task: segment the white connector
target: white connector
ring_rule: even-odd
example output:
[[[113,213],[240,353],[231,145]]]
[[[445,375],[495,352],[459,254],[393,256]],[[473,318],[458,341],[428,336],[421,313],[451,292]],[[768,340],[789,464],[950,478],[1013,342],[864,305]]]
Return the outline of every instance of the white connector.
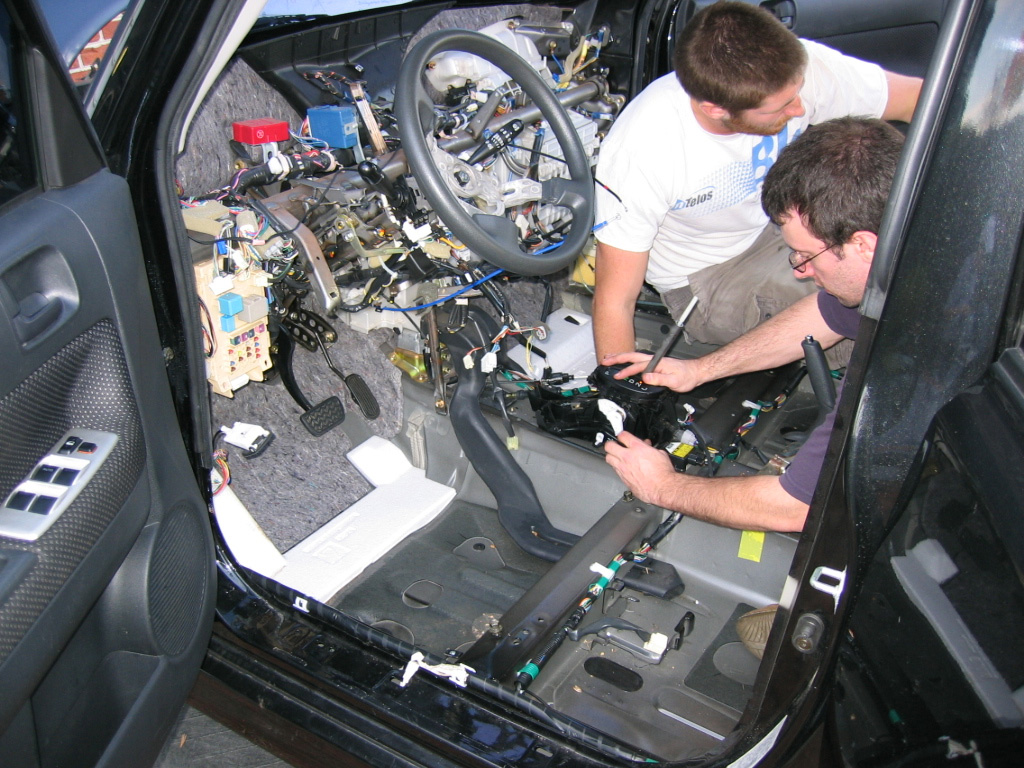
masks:
[[[250,458],[257,455],[269,445],[273,438],[272,433],[258,425],[239,422],[235,422],[232,427],[223,426],[219,429],[224,436],[225,442],[241,449],[245,457]]]

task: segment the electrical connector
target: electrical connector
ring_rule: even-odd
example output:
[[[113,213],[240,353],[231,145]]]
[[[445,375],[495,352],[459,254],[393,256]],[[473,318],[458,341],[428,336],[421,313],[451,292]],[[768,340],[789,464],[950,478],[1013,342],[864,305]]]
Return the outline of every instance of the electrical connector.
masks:
[[[486,353],[481,360],[481,371],[484,373],[490,373],[497,365],[497,356],[495,352],[491,351]]]
[[[224,437],[225,442],[236,447],[241,448],[243,457],[248,459],[253,458],[263,453],[273,440],[274,434],[258,425],[239,422],[235,422],[232,427],[222,426],[220,430]]]

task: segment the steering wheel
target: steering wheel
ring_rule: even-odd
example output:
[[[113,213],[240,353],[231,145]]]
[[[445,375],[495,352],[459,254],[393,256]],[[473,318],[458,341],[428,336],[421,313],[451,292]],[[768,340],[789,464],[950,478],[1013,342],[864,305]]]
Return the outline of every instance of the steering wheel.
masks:
[[[539,276],[551,274],[573,263],[588,241],[594,220],[594,184],[587,158],[576,130],[564,108],[534,68],[515,52],[497,40],[480,33],[462,30],[439,30],[424,37],[408,53],[401,65],[396,88],[394,107],[407,160],[423,195],[443,222],[477,256],[506,271],[526,276]],[[468,210],[445,176],[464,163],[456,158],[445,158],[445,171],[440,170],[433,153],[442,151],[435,146],[434,133],[437,116],[423,84],[423,73],[431,58],[445,51],[459,51],[474,54],[496,65],[518,84],[538,108],[554,133],[568,166],[570,178],[553,178],[541,183],[541,203],[563,206],[571,210],[572,220],[561,244],[545,253],[528,253],[522,243],[518,227],[506,215]]]

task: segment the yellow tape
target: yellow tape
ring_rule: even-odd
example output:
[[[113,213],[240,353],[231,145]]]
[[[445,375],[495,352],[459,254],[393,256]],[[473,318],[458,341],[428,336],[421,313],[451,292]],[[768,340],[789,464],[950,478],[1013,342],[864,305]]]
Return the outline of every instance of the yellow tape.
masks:
[[[765,533],[760,531],[742,531],[741,536],[738,553],[739,558],[757,562],[761,562],[765,538]]]

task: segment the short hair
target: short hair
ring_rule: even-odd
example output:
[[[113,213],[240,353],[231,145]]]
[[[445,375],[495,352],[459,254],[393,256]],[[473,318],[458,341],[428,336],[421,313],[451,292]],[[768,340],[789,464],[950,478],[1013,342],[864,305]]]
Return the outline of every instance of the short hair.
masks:
[[[796,213],[810,233],[833,249],[847,242],[857,230],[878,233],[903,145],[903,135],[883,120],[873,118],[841,117],[810,127],[784,150],[766,175],[762,190],[762,207],[772,222],[779,225]]]
[[[732,114],[759,106],[764,100],[795,82],[806,66],[807,54],[800,40],[769,12],[755,5],[727,0],[722,0],[697,12],[680,33],[674,52],[674,66],[677,78],[688,95],[700,102],[707,101],[727,110]]]

